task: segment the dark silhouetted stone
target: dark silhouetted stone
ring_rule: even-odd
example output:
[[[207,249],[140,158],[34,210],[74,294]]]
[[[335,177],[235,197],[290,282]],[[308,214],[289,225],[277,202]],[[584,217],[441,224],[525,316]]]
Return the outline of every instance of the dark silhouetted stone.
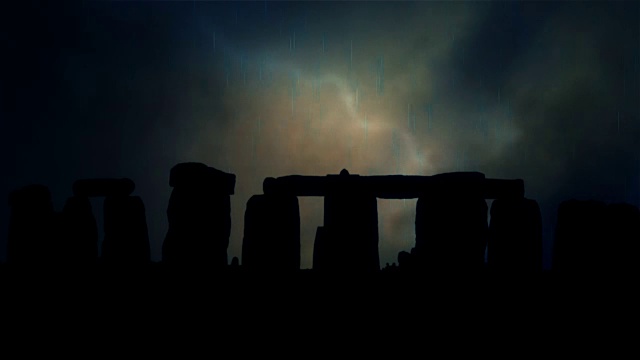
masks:
[[[533,274],[542,271],[542,222],[540,208],[535,200],[519,198],[494,199],[491,208],[491,218],[489,226],[489,236],[487,248],[487,265],[490,270],[506,274]]]
[[[144,205],[140,197],[134,196],[111,196],[104,199],[104,235],[101,258],[102,262],[110,264],[127,265],[147,265],[150,261],[150,246]]]
[[[552,259],[552,268],[554,272],[576,274],[603,270],[600,261],[600,255],[605,239],[606,230],[605,219],[607,205],[602,201],[570,199],[559,204]]]
[[[231,261],[230,266],[233,268],[238,268],[240,266],[239,259],[237,256],[234,256]]]
[[[247,203],[244,221],[244,236],[242,246],[242,266],[248,270],[258,270],[295,271],[300,269],[300,223],[299,206],[297,197],[289,195],[253,195]]]
[[[108,178],[104,178],[100,179],[83,179],[75,181],[72,187],[74,195],[78,197],[97,197],[120,196],[127,196],[132,194],[135,189],[135,184],[131,179],[125,178],[116,179]]]
[[[46,186],[38,184],[25,186],[10,193],[9,198],[10,215],[7,244],[7,262],[14,264],[45,265],[56,260],[52,255],[55,245],[56,218],[50,191]]]
[[[603,220],[605,227],[605,237],[599,242],[599,260],[604,271],[608,273],[626,277],[627,276],[637,277],[640,269],[640,212],[637,206],[627,203],[615,203],[607,205],[605,216]]]
[[[519,179],[485,179],[484,174],[477,172],[457,172],[438,174],[430,176],[411,176],[399,175],[377,176],[362,176],[350,174],[344,168],[339,175],[331,174],[324,176],[312,176],[292,175],[275,178],[269,177],[264,180],[263,185],[264,194],[285,194],[297,196],[325,196],[335,187],[340,185],[353,186],[378,198],[393,199],[417,198],[425,196],[449,194],[453,196],[459,196],[465,193],[478,194],[486,199],[501,198],[522,198],[524,194],[524,182]]]
[[[297,196],[324,196],[327,190],[327,183],[326,176],[314,176],[290,175],[276,178],[270,177],[265,178],[263,182],[263,193],[269,195],[280,195],[278,194]]]
[[[226,267],[228,263],[227,251],[231,229],[231,215],[230,194],[234,194],[235,180],[235,175],[226,173],[201,163],[181,163],[172,167],[170,175],[170,186],[175,187],[172,191],[167,210],[169,226],[162,248],[162,261],[166,263],[179,264],[186,266],[205,266],[217,268]]]
[[[236,178],[235,174],[227,173],[201,163],[192,162],[176,164],[170,171],[170,176],[169,185],[174,188],[183,187],[193,187],[215,189],[215,191],[221,194],[230,195],[234,194],[235,184]]]
[[[324,198],[324,234],[322,241],[324,249],[322,252],[325,258],[320,261],[328,271],[365,272],[380,271],[378,243],[378,225],[377,202],[376,197],[369,194],[363,194],[354,189],[349,188],[335,190]]]
[[[326,262],[331,258],[327,255],[326,244],[326,234],[324,226],[318,226],[316,232],[313,249],[312,264],[312,269],[315,270],[323,271],[331,267]]]
[[[75,196],[68,198],[60,215],[60,238],[58,242],[60,249],[59,254],[61,262],[67,264],[95,264],[98,259],[98,229],[89,198],[82,196]]]
[[[443,193],[463,189],[467,189],[473,186],[481,186],[484,179],[484,175],[480,173],[449,173],[430,176],[413,176],[399,175],[377,176],[366,176],[367,181],[365,185],[362,189],[374,194],[377,198],[390,199],[418,198],[434,192],[437,193]]]
[[[416,211],[416,242],[414,250],[415,265],[430,272],[455,273],[475,273],[483,269],[488,233],[488,207],[482,196],[466,196],[472,194],[466,194],[462,196],[438,196],[422,197],[418,199]]]
[[[399,268],[403,270],[407,270],[412,271],[413,269],[413,261],[412,254],[406,251],[400,251],[398,254],[397,259]]]
[[[172,192],[167,211],[169,223],[169,228],[163,244],[162,253],[163,262],[174,263],[191,266],[199,266],[203,265],[217,267],[222,267],[228,265],[227,251],[231,229],[231,208],[229,195],[221,194],[215,189],[196,187],[175,187]]]

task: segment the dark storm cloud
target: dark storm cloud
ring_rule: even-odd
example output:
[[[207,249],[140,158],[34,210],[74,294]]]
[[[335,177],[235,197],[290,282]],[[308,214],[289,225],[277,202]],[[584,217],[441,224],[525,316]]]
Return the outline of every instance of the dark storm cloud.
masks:
[[[147,207],[154,255],[157,259],[166,227],[165,211],[169,192],[167,177],[170,167],[181,161],[201,161],[239,176],[232,205],[233,227],[229,255],[239,257],[245,203],[251,195],[259,193],[265,176],[338,173],[343,167],[360,174],[432,174],[449,171],[481,171],[491,177],[524,178],[528,196],[540,201],[547,220],[553,217],[558,201],[575,196],[638,203],[638,87],[638,5],[628,2],[314,2],[88,2],[44,7],[22,6],[7,17],[3,39],[11,50],[3,60],[2,143],[9,175],[1,185],[8,190],[27,182],[41,182],[51,186],[58,205],[64,201],[75,178],[94,176],[127,176],[134,179]],[[412,246],[415,201],[379,201],[382,264],[395,261],[397,252]],[[322,200],[301,198],[303,266],[309,267],[315,229],[322,221]]]
[[[556,201],[567,197],[598,198],[614,201],[638,202],[638,159],[637,145],[639,137],[637,97],[638,93],[638,47],[637,14],[625,13],[622,7],[616,8],[602,3],[560,8],[540,21],[529,45],[515,56],[507,71],[508,77],[504,84],[504,91],[511,96],[514,113],[514,120],[523,135],[514,150],[520,156],[504,157],[492,167],[497,171],[500,167],[517,169],[527,181],[534,197]],[[618,113],[622,121],[618,131]]]

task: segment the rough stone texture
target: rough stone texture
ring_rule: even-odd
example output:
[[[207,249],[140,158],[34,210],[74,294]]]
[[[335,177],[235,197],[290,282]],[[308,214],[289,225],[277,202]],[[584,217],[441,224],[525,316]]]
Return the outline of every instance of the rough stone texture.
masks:
[[[244,236],[242,246],[242,264],[245,269],[252,270],[263,270],[294,271],[300,269],[300,224],[299,205],[297,197],[288,195],[253,195],[247,203],[244,221]]]
[[[487,265],[490,270],[507,274],[517,273],[522,274],[532,274],[542,271],[542,221],[540,209],[538,203],[534,200],[522,198],[513,198],[509,199],[497,199],[493,201],[491,208],[491,217],[489,227],[489,236],[487,248]]]

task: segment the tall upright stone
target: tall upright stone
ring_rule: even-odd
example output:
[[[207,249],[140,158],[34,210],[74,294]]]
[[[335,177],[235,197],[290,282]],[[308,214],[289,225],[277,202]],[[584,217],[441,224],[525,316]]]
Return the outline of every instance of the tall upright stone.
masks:
[[[425,191],[425,195],[419,197],[416,207],[416,240],[413,256],[414,266],[420,269],[441,274],[466,273],[476,273],[484,269],[485,253],[488,234],[488,207],[484,198],[482,186],[483,175],[476,181],[465,183],[465,186],[456,186],[458,181],[468,178],[469,174],[461,174],[451,173],[441,176],[444,185],[437,191]]]
[[[326,254],[325,238],[326,238],[324,226],[318,226],[316,232],[313,248],[312,261],[312,269],[315,271],[322,271],[326,270],[328,265],[326,262],[331,257]]]
[[[339,175],[330,175],[331,183],[328,193],[324,198],[324,226],[323,243],[325,258],[321,262],[325,264],[328,271],[366,272],[380,271],[378,241],[379,243],[377,204],[376,196],[356,186],[358,175],[351,175],[344,169]]]
[[[145,265],[150,263],[150,246],[144,205],[140,197],[136,196],[107,196],[104,201],[104,237],[102,245],[102,250],[101,259],[103,263],[121,265]]]
[[[489,270],[505,274],[517,274],[522,275],[539,273],[542,269],[542,220],[539,205],[535,200],[523,198],[505,198],[493,200],[490,212],[491,216],[489,227],[489,236],[487,248],[487,263]]]
[[[97,224],[89,198],[85,196],[73,196],[68,198],[60,215],[60,234],[58,242],[60,249],[60,261],[69,264],[95,264],[98,259],[98,241],[99,237]]]
[[[50,190],[45,185],[33,184],[12,191],[9,195],[10,218],[8,231],[7,254],[7,263],[14,264],[43,265],[57,261],[53,255],[56,246],[54,233],[56,229],[56,219]]]
[[[574,274],[580,274],[597,272],[602,269],[601,258],[602,250],[601,245],[606,242],[606,230],[605,219],[607,211],[607,205],[603,201],[570,199],[559,203],[552,258],[552,269],[555,273]]]
[[[145,210],[141,199],[136,197],[128,197],[135,189],[135,182],[128,178],[90,178],[76,180],[72,185],[73,196],[68,198],[62,210],[59,214],[59,236],[58,257],[62,263],[69,265],[92,264],[100,260],[109,263],[134,264],[148,263],[150,259],[149,241],[148,237]],[[98,229],[90,199],[96,197],[104,198],[104,239],[102,245],[102,258],[99,260]]]
[[[612,203],[607,205],[606,212],[604,219],[605,231],[605,237],[600,243],[599,261],[602,265],[603,271],[611,275],[622,277],[637,277],[640,272],[640,211],[637,206],[627,203]]]
[[[315,176],[292,175],[276,178],[265,178],[263,189],[265,195],[322,196],[325,202],[324,225],[318,228],[314,245],[313,268],[321,271],[370,270],[379,270],[377,215],[377,198],[390,199],[419,198],[416,220],[416,245],[410,253],[402,254],[407,268],[439,270],[451,272],[484,270],[488,231],[488,209],[485,199],[508,198],[524,198],[524,181],[520,179],[488,179],[481,172],[466,172],[444,173],[431,176],[398,175],[378,176],[366,176],[352,175],[343,169],[339,175]]]
[[[289,195],[254,195],[247,202],[244,221],[244,236],[242,246],[242,264],[245,269],[259,271],[295,271],[300,269],[300,219],[298,197]]]
[[[231,231],[231,214],[230,195],[234,194],[235,180],[235,175],[226,173],[201,163],[181,163],[176,165],[171,169],[169,183],[173,188],[169,201],[167,212],[169,228],[162,246],[162,261],[168,263],[195,266],[204,265],[217,268],[228,266],[227,250]]]

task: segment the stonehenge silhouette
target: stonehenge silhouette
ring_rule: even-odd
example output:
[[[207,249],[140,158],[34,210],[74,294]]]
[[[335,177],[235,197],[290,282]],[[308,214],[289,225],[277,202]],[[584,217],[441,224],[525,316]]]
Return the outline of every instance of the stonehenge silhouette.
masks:
[[[298,196],[324,197],[324,223],[318,226],[314,242],[312,271],[319,273],[374,273],[381,272],[433,274],[437,275],[490,273],[495,274],[537,274],[542,272],[542,216],[537,200],[526,198],[523,179],[492,179],[479,172],[459,172],[420,176],[408,175],[362,176],[344,169],[337,174],[314,176],[293,175],[263,179],[263,194],[252,195],[246,205],[241,257],[229,262],[227,251],[231,230],[231,197],[235,191],[236,176],[202,163],[188,162],[176,164],[170,171],[169,185],[172,189],[166,213],[169,227],[163,242],[161,263],[178,268],[201,267],[220,270],[232,267],[246,273],[296,272],[300,270],[300,216]],[[143,200],[133,194],[136,185],[130,178],[78,179],[72,186],[72,194],[60,212],[55,211],[49,189],[43,184],[30,184],[10,192],[8,201],[11,211],[7,246],[8,264],[75,265],[100,264],[145,265],[151,263],[149,238]],[[604,273],[629,274],[638,271],[637,251],[640,234],[640,217],[638,208],[632,204],[570,199],[559,204],[550,273],[559,274]],[[416,199],[415,243],[411,251],[401,251],[393,265],[380,266],[377,198],[386,199]],[[98,252],[98,230],[89,199],[93,197],[104,197],[104,239]],[[490,209],[486,199],[493,200]]]

